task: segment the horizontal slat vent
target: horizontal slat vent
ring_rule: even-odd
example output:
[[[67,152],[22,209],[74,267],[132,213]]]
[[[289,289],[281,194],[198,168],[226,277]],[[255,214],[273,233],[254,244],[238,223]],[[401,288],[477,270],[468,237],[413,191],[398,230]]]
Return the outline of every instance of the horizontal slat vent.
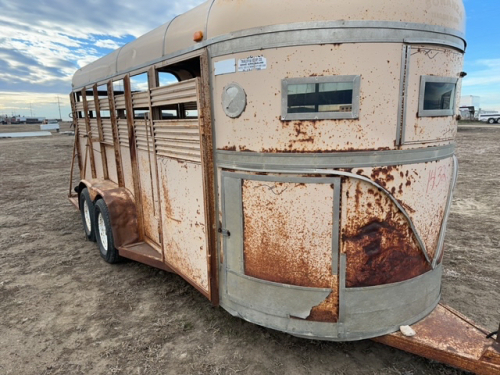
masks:
[[[132,93],[132,101],[134,109],[144,108],[148,108],[149,106],[149,98],[147,90],[146,92],[138,92]]]
[[[103,137],[104,138],[103,143],[111,145],[113,145],[113,140],[112,129],[111,120],[109,119],[102,119]]]
[[[95,103],[93,99],[91,99],[87,98],[88,109],[92,111],[95,111]]]
[[[122,93],[122,95],[116,95],[115,98],[115,107],[117,110],[120,109],[125,109],[125,97]]]
[[[103,111],[109,111],[109,102],[108,98],[101,98],[103,99],[99,99],[100,110]]]
[[[197,98],[196,86],[197,78],[185,81],[174,84],[151,89],[151,102],[153,107],[182,103],[192,102],[196,102]]]
[[[84,110],[83,103],[84,102],[77,102],[76,105],[76,110],[78,111],[82,111]]]
[[[118,122],[118,128],[119,144],[123,146],[129,147],[128,130],[127,120],[125,119],[119,119]]]
[[[197,162],[201,162],[199,131],[198,119],[190,120],[154,121],[155,148],[157,155]]]

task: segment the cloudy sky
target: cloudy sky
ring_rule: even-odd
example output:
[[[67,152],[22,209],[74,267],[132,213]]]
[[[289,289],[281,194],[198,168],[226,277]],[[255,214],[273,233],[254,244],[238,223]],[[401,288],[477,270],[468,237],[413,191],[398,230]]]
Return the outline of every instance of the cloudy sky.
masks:
[[[68,95],[71,89],[71,77],[77,69],[102,56],[197,5],[204,0],[151,0],[147,2],[108,0],[0,0],[0,114],[15,114],[53,118],[59,117],[58,99],[60,101],[62,118],[67,119],[70,111]],[[463,83],[462,95],[476,95],[481,97],[481,108],[500,110],[500,25],[498,16],[500,9],[500,0],[465,0],[467,15],[467,36],[468,48],[465,61],[465,70],[468,74]]]

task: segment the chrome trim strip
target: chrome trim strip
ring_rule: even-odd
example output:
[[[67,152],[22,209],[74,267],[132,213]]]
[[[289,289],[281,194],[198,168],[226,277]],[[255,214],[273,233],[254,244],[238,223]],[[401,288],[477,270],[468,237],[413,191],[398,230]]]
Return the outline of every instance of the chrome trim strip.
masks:
[[[89,82],[77,87],[73,87],[73,91],[77,91],[86,86],[105,83],[112,78],[142,69],[146,70],[149,66],[193,52],[210,46],[212,58],[224,54],[246,51],[254,49],[263,49],[287,46],[319,44],[326,43],[353,43],[380,42],[403,43],[407,40],[420,40],[433,41],[432,44],[445,45],[456,48],[464,52],[467,44],[464,39],[464,34],[456,30],[444,27],[417,23],[386,21],[324,21],[322,22],[304,22],[280,25],[275,25],[253,28],[211,38],[195,44],[188,48],[165,55],[164,50],[166,34],[162,45],[163,56],[145,63],[100,79],[96,81]],[[272,44],[269,45],[263,44],[263,39],[258,37],[262,37]],[[322,35],[320,39],[314,40],[313,35]],[[281,40],[277,44],[279,32]],[[219,44],[229,42],[229,44],[218,46]],[[242,44],[247,37],[246,45]],[[310,33],[303,33],[309,29]],[[296,40],[301,42],[296,44]]]
[[[370,167],[415,164],[439,160],[452,157],[455,151],[455,143],[450,143],[449,145],[414,149],[374,151],[357,151],[322,153],[275,153],[241,152],[220,150],[216,150],[216,167],[223,168],[257,171],[267,171],[271,169],[279,170],[279,173],[285,173],[289,170],[304,168],[347,168]]]
[[[404,46],[403,49],[401,66],[400,89],[400,93],[398,109],[398,121],[396,139],[396,144],[400,145],[404,143],[405,132],[406,126],[406,119],[408,96],[408,89],[409,73],[411,58],[411,46]]]

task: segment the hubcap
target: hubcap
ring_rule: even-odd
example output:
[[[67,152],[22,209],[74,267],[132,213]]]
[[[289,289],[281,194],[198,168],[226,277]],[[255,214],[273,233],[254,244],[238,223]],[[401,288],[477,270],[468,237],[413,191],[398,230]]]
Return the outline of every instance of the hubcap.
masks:
[[[108,242],[106,226],[103,217],[101,213],[99,211],[98,218],[98,225],[100,241],[104,251],[107,252],[108,248]]]
[[[90,211],[86,200],[84,200],[83,205],[84,217],[87,231],[90,233],[91,229],[91,224]]]

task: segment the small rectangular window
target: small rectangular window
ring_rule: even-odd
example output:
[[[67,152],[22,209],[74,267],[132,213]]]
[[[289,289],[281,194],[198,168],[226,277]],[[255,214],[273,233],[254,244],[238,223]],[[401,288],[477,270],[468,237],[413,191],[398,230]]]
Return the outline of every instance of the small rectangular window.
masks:
[[[282,120],[334,119],[351,119],[358,118],[359,114],[359,98],[360,76],[354,75],[352,76],[340,76],[318,77],[296,78],[286,79],[282,80]]]
[[[422,76],[421,78],[419,102],[419,109],[418,113],[419,117],[427,117],[452,116],[455,111],[455,107],[456,87],[458,79],[456,78],[429,76]]]

